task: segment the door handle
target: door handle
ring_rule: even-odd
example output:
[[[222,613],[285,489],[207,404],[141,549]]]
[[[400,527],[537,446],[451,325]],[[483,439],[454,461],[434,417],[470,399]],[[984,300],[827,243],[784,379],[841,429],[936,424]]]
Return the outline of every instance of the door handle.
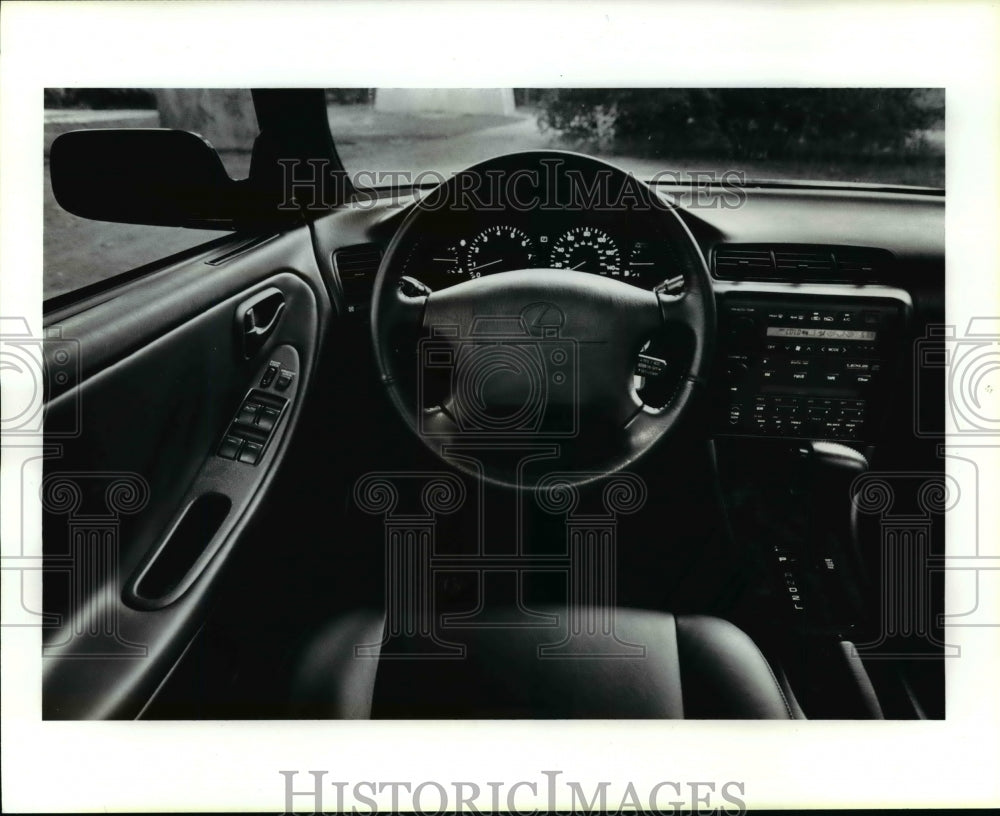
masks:
[[[244,358],[249,359],[259,351],[278,326],[286,306],[284,295],[279,289],[272,287],[266,289],[244,302],[237,308],[235,316],[236,329],[240,337]]]
[[[266,338],[273,330],[277,324],[285,307],[284,302],[280,302],[265,325],[258,325],[258,313],[255,307],[247,311],[244,318],[244,334],[248,337],[257,337]]]

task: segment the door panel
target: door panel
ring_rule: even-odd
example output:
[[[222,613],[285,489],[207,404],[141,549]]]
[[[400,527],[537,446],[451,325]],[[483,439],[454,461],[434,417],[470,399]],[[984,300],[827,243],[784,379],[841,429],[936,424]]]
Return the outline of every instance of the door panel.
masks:
[[[59,443],[58,454],[46,460],[42,485],[45,611],[60,618],[44,635],[43,717],[52,719],[136,717],[201,626],[218,575],[244,533],[288,448],[308,390],[330,305],[314,259],[308,232],[304,227],[217,266],[209,264],[225,247],[152,274],[46,321],[79,344],[79,383],[48,401],[45,427],[64,427],[78,411],[80,433]],[[256,302],[268,311],[266,325],[246,318],[246,306]],[[240,440],[236,450],[219,448],[226,436]],[[247,329],[266,328],[247,345]]]

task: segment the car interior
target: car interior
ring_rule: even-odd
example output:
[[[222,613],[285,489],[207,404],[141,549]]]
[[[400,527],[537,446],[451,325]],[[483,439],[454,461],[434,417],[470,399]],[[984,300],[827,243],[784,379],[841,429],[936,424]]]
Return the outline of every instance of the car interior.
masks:
[[[945,715],[944,574],[932,566],[944,553],[943,368],[920,363],[943,348],[945,199],[943,189],[808,181],[712,182],[700,202],[683,180],[642,178],[584,152],[545,149],[504,152],[430,184],[359,190],[344,169],[320,89],[253,90],[258,128],[247,179],[231,180],[210,143],[176,128],[69,130],[51,144],[51,188],[65,211],[96,221],[225,230],[223,237],[45,301],[46,433],[62,451],[47,460],[42,484],[44,571],[43,716],[50,720],[747,718],[754,719],[942,719]]]

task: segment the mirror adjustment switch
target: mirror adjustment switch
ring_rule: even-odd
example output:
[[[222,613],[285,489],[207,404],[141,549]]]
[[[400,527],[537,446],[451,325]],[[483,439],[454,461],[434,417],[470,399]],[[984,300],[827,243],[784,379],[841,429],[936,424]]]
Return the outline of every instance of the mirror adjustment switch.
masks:
[[[221,457],[229,459],[236,459],[243,441],[241,438],[230,435],[224,437],[217,454]]]
[[[261,379],[259,384],[261,388],[269,388],[281,369],[280,363],[270,362]]]
[[[263,447],[262,445],[254,442],[247,441],[240,452],[238,458],[240,462],[255,465],[259,460]]]

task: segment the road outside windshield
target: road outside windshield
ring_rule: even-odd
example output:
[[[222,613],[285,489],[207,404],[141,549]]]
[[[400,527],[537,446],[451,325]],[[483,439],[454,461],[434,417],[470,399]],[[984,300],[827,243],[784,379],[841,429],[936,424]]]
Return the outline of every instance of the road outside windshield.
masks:
[[[330,127],[347,170],[354,174],[425,173],[426,181],[507,152],[544,148],[573,149],[604,158],[645,179],[662,178],[683,180],[734,172],[749,180],[794,180],[944,187],[944,91],[940,89],[361,89],[328,89]]]

